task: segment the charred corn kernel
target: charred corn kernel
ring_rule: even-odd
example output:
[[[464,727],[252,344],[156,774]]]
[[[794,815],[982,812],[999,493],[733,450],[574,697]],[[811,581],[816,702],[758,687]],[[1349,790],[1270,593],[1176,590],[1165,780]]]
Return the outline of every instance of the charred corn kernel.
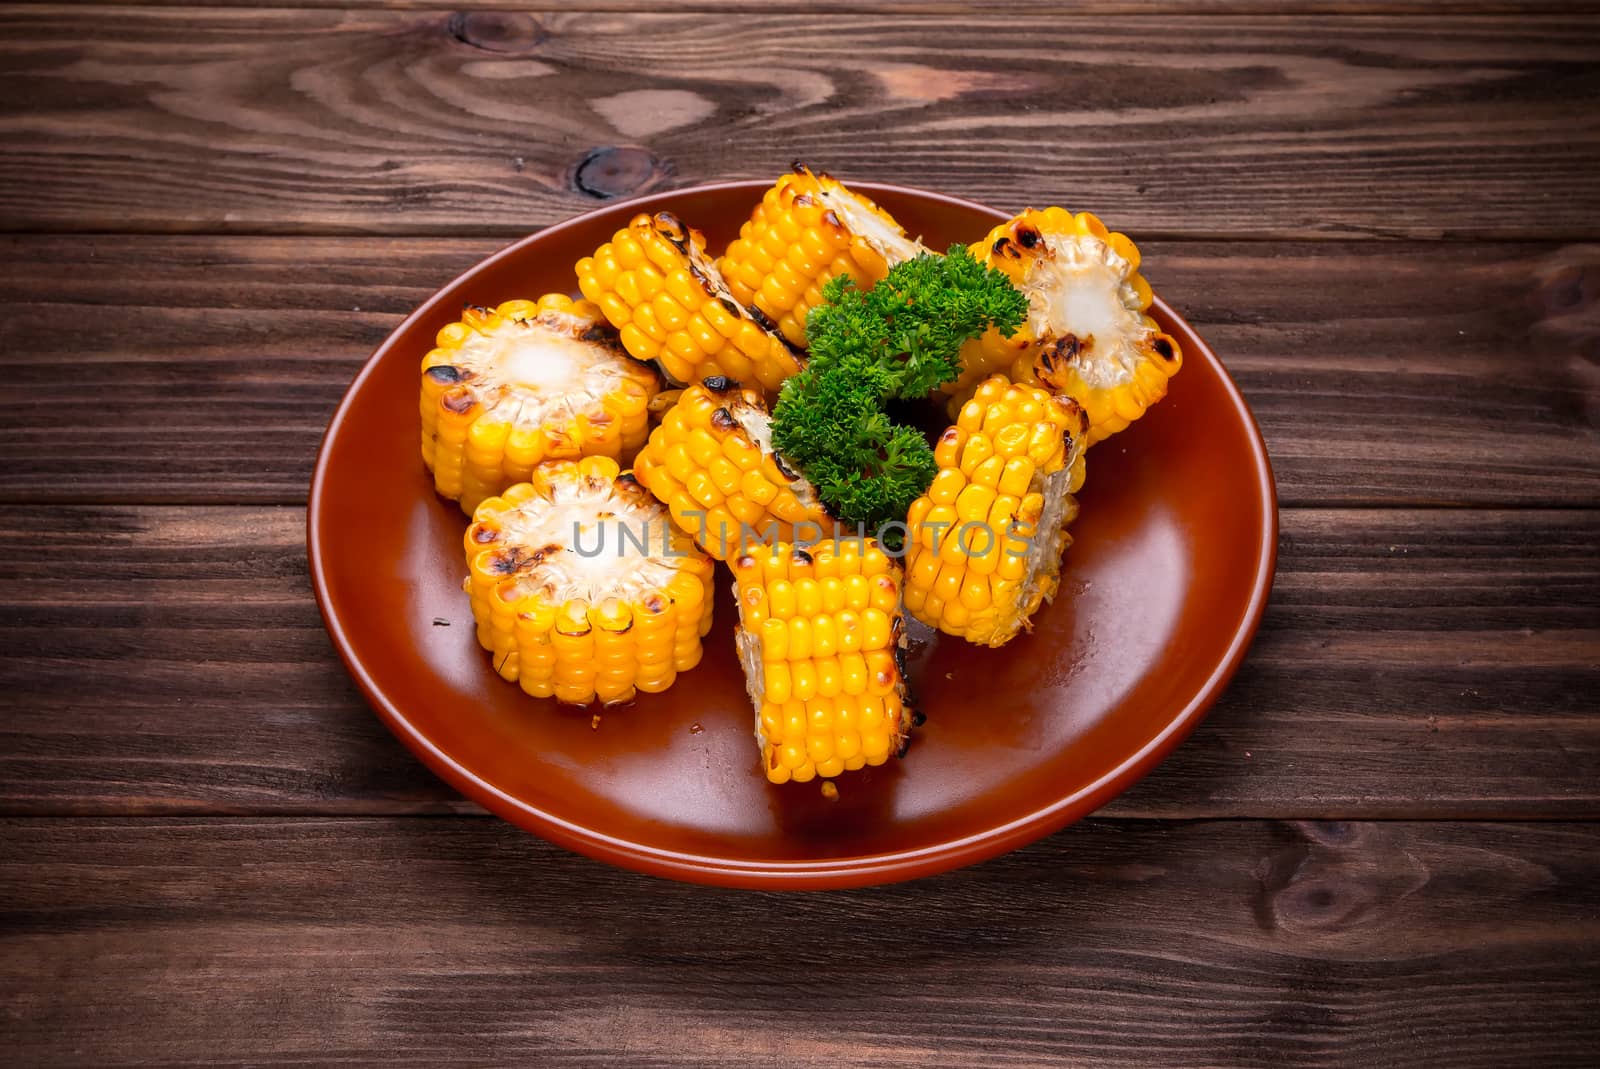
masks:
[[[490,651],[496,672],[532,695],[581,704],[597,701],[610,704],[633,700],[636,691],[661,691],[701,659],[701,636],[709,629],[713,563],[669,522],[667,511],[606,456],[547,462],[536,466],[529,479],[479,503],[463,541],[469,573],[466,583],[480,643]]]
[[[1086,419],[1081,409],[1069,399],[1040,387],[1013,383],[996,374],[980,384],[959,411],[957,426],[946,431],[935,454],[939,469],[927,493],[909,508],[904,605],[918,620],[980,645],[1001,646],[1026,627],[1037,608],[1056,591],[1062,551],[1071,541],[1065,529],[1077,512],[1073,494],[1082,484]],[[1028,451],[1031,443],[1049,441],[1049,453],[1038,457]],[[1026,520],[1033,525],[1019,533],[1015,520]],[[941,448],[960,436],[960,447]]]
[[[1009,339],[993,331],[966,344],[962,354],[964,370],[950,389],[959,402],[977,383],[998,370],[1019,383],[1042,384],[1073,399],[1085,410],[1089,423],[1087,445],[1123,430],[1166,394],[1168,381],[1182,366],[1182,354],[1177,342],[1148,314],[1153,292],[1139,272],[1140,254],[1131,240],[1109,230],[1094,216],[1053,207],[1042,211],[1030,210],[994,228],[973,252],[1007,276],[1030,300],[1030,319]]]
[[[808,311],[822,302],[821,288],[833,277],[845,274],[863,289],[871,287],[895,265],[927,251],[919,241],[912,240],[885,210],[832,178],[797,164],[793,173],[782,176],[764,197],[716,265],[736,300],[760,311],[796,346],[805,346]]]
[[[674,522],[717,559],[724,560],[752,541],[813,541],[834,532],[834,525],[808,481],[788,469],[770,449],[770,419],[759,395],[723,378],[712,378],[684,390],[639,452],[634,464],[634,477],[668,507]]]
[[[421,388],[422,455],[442,496],[456,500],[469,516],[483,499],[529,478],[533,467],[545,460],[608,455],[628,465],[648,435],[648,407],[663,385],[657,370],[628,356],[594,304],[549,294],[537,300],[510,300],[493,309],[468,306],[461,320],[443,328],[422,363]]]
[[[878,575],[873,578],[869,590],[869,606],[887,614],[895,609],[899,595],[897,577],[890,575]]]
[[[759,313],[753,313],[737,300],[705,251],[705,237],[669,213],[639,214],[607,244],[576,264],[580,291],[617,327],[626,350],[640,360],[657,360],[673,380],[681,385],[718,375],[757,383],[770,395],[801,366],[795,352]]]
[[[936,463],[940,469],[957,466],[968,436],[968,431],[957,425],[948,427],[940,436],[935,444],[934,455]]]
[[[828,539],[806,549],[786,543],[753,546],[731,560],[740,618],[736,641],[756,716],[756,735],[767,777],[774,783],[826,778],[869,764],[882,764],[891,752],[900,752],[913,720],[900,665],[904,636],[897,565],[867,540]]]

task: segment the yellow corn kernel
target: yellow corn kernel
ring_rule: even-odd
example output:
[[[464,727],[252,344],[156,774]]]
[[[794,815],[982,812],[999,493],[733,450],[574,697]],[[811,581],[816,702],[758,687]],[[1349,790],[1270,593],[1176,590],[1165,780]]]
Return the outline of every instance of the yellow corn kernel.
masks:
[[[995,485],[1000,494],[1005,495],[1019,496],[1026,493],[1032,481],[1036,466],[1035,462],[1028,457],[1011,457],[1006,462],[999,478]]]
[[[954,504],[958,496],[966,485],[966,479],[959,469],[949,468],[939,470],[925,495],[933,505],[949,506]]]
[[[981,523],[987,520],[990,507],[997,496],[995,490],[975,481],[962,490],[955,504],[958,522],[964,523]]]
[[[647,439],[647,407],[663,385],[655,369],[630,357],[595,305],[553,293],[537,300],[510,300],[493,309],[472,307],[436,334],[437,345],[422,361],[420,406],[423,460],[433,475],[436,490],[471,515],[481,501],[529,478],[534,467],[545,460],[605,455],[627,465]]]

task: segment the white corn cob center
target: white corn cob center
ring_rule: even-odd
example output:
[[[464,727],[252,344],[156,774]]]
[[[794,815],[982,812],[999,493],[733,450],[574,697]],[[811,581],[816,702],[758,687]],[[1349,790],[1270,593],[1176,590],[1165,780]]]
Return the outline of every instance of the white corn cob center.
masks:
[[[673,527],[653,499],[642,503],[613,494],[609,481],[598,487],[592,481],[581,479],[555,487],[548,498],[536,497],[499,515],[500,545],[519,548],[531,556],[516,578],[515,596],[537,595],[557,604],[576,599],[596,604],[609,597],[632,600],[662,589],[679,569],[681,556],[669,555]]]
[[[630,359],[619,349],[581,337],[592,324],[577,318],[546,311],[537,319],[505,321],[489,332],[475,332],[451,356],[451,361],[462,373],[461,380],[492,422],[504,422],[527,428],[570,424],[579,412],[592,412],[630,376]]]
[[[1130,283],[1134,265],[1115,251],[1109,243],[1093,235],[1046,235],[1042,236],[1045,253],[1035,259],[1020,287],[1030,301],[1030,328],[1034,336],[1046,342],[1072,334],[1082,348],[1071,360],[1086,383],[1097,388],[1113,387],[1130,381],[1144,356],[1139,343],[1154,334],[1142,319],[1139,291]]]

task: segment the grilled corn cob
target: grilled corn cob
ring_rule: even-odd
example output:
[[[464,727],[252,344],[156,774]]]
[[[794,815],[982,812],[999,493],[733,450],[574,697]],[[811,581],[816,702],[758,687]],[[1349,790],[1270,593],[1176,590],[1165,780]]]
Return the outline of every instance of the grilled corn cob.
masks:
[[[834,525],[809,482],[789,468],[771,447],[770,418],[758,394],[724,378],[714,377],[685,389],[636,457],[634,473],[640,482],[668,507],[674,522],[716,559],[725,560],[748,540],[814,541],[832,533]]]
[[[1123,430],[1166,394],[1168,379],[1182,367],[1180,346],[1147,313],[1154,295],[1139,271],[1140,255],[1134,243],[1122,234],[1109,232],[1096,216],[1053,207],[1042,211],[1030,210],[993,229],[979,247],[989,265],[1006,274],[1029,298],[1031,316],[1020,330],[1007,339],[993,331],[967,344],[963,351],[964,372],[953,389],[958,404],[972,386],[997,370],[1020,382],[1037,383],[1036,366],[1041,359],[1055,364],[1060,387],[1086,411],[1089,420],[1088,445]]]
[[[1074,496],[1084,479],[1083,447],[1088,422],[1076,402],[1043,388],[1013,383],[997,374],[981,383],[934,448],[938,470],[929,489],[908,508],[905,605],[918,620],[979,645],[1001,646],[1013,638],[1057,587],[1061,554],[1070,541],[1065,529],[1078,512]]]
[[[534,466],[546,459],[601,455],[629,463],[647,436],[648,405],[662,387],[657,370],[626,355],[595,305],[549,294],[538,301],[512,300],[492,309],[468,306],[460,320],[443,328],[422,364],[421,386],[422,454],[441,495],[456,500],[469,516],[483,499],[529,477]]]
[[[897,566],[869,539],[826,540],[804,550],[787,544],[754,546],[732,561],[740,620],[736,641],[755,712],[755,733],[768,779],[774,783],[803,782],[885,762],[891,753],[900,753],[912,722],[901,662],[904,631]]]
[[[822,302],[821,287],[838,274],[848,275],[863,289],[872,287],[895,264],[927,251],[920,242],[910,239],[890,215],[872,201],[825,174],[816,174],[797,163],[792,174],[784,175],[768,192],[716,265],[736,300],[767,315],[793,345],[806,346],[806,319],[810,309]]]
[[[712,374],[758,384],[771,394],[800,366],[798,358],[768,320],[737,302],[705,251],[705,237],[669,213],[639,214],[608,243],[575,265],[583,296],[597,304],[617,329],[628,352],[641,360],[657,360],[677,384],[690,384]]]
[[[591,457],[578,461],[552,461],[536,467],[530,479],[480,503],[463,539],[470,574],[463,585],[470,598],[480,644],[492,653],[495,671],[533,696],[580,704],[597,700],[609,704],[630,701],[637,691],[663,691],[702,658],[701,639],[711,624],[713,563],[671,526],[664,509],[609,457]]]

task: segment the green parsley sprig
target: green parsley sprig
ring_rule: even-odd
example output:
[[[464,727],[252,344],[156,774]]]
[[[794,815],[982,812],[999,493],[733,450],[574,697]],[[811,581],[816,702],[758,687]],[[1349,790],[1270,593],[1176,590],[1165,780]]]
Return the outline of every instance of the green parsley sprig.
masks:
[[[810,312],[807,323],[809,366],[785,382],[773,414],[773,443],[816,486],[824,503],[840,520],[874,529],[889,521],[903,521],[910,503],[927,489],[936,471],[932,450],[917,428],[894,423],[883,409],[887,400],[918,400],[959,375],[961,344],[992,326],[1006,334],[1014,332],[1028,313],[1027,299],[999,272],[979,264],[962,245],[953,245],[944,257],[927,253],[897,265],[871,290],[861,291],[849,277],[837,276],[823,288],[824,302]]]

